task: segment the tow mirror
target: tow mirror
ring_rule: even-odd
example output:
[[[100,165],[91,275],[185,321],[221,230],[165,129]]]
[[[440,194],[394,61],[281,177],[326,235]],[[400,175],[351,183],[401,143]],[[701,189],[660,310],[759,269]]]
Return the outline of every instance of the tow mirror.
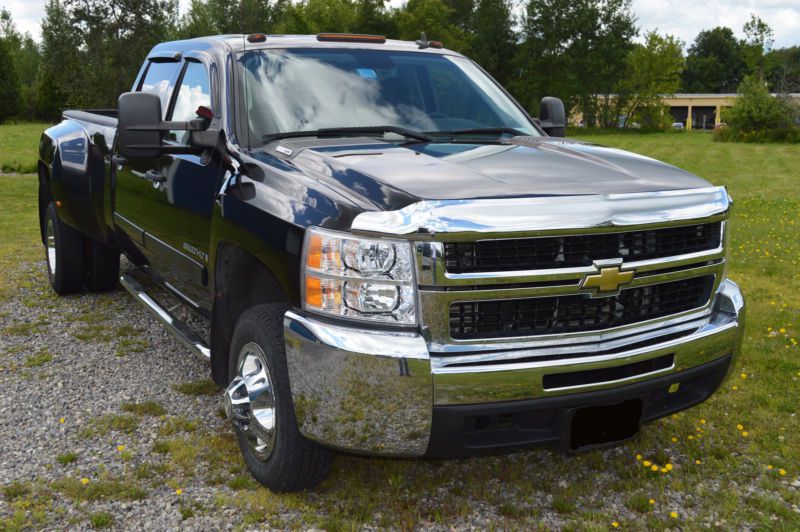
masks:
[[[134,129],[140,126],[160,124],[162,120],[160,97],[156,94],[140,92],[131,92],[120,95],[118,102],[118,139],[119,151],[122,156],[131,159],[145,159],[158,157],[161,153],[161,146],[165,131],[151,130]]]
[[[161,102],[159,96],[153,93],[133,92],[122,94],[119,99],[118,108],[118,136],[119,152],[123,157],[131,159],[147,159],[157,157],[164,153],[200,153],[206,149],[218,147],[219,141],[219,130],[208,130],[213,113],[206,108],[199,118],[185,122],[165,121],[161,119]],[[167,131],[190,131],[191,145],[185,146],[162,143]]]
[[[553,97],[543,97],[540,102],[540,110],[539,117],[541,126],[550,137],[565,137],[566,127],[566,116],[564,104],[560,99]]]

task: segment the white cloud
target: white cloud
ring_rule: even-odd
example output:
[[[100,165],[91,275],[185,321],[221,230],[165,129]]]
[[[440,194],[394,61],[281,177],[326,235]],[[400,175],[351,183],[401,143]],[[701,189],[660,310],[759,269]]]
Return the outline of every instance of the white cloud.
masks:
[[[700,31],[718,26],[729,26],[739,38],[744,38],[742,27],[749,20],[751,13],[758,16],[771,26],[774,32],[774,47],[786,47],[800,44],[800,2],[783,0],[658,0],[633,0],[633,10],[637,16],[637,22],[643,32],[649,30],[658,29],[659,33],[667,33],[681,38],[688,48]]]
[[[638,19],[638,24],[643,31],[657,29],[662,33],[669,33],[682,39],[688,47],[694,40],[699,31],[717,26],[727,26],[733,29],[737,36],[743,37],[742,27],[753,12],[764,20],[773,28],[775,35],[775,47],[800,45],[800,2],[794,0],[633,0],[633,9]],[[45,0],[0,0],[0,6],[10,10],[20,32],[29,32],[38,40],[40,32],[39,23],[44,14]],[[189,0],[180,0],[181,12],[187,11]],[[391,5],[400,6],[404,0],[390,0]]]

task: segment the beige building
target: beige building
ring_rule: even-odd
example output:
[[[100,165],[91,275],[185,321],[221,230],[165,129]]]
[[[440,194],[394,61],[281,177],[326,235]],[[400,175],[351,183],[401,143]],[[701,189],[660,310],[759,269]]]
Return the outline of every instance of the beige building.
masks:
[[[675,123],[682,123],[686,129],[712,129],[721,123],[721,110],[725,107],[730,107],[738,96],[736,93],[678,93],[671,95],[662,95],[662,101],[669,109]],[[788,95],[800,105],[800,92]],[[574,118],[578,123],[582,118],[579,113]]]

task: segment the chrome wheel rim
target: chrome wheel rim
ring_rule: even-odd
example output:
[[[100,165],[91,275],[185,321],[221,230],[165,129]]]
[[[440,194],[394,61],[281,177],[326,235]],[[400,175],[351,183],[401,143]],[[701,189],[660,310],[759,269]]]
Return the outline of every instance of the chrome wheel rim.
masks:
[[[271,377],[264,353],[260,346],[253,342],[249,342],[241,348],[238,356],[236,376],[226,390],[224,398],[226,413],[236,427],[243,434],[252,453],[260,461],[268,460],[274,448],[276,433],[276,406]]]
[[[48,273],[52,279],[55,275],[57,266],[56,257],[56,247],[54,225],[52,218],[48,218],[46,224],[45,239],[47,266],[48,264]]]

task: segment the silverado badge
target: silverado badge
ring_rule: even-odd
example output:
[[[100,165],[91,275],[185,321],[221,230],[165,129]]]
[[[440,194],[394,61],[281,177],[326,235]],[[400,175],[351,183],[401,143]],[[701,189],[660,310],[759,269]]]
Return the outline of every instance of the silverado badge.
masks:
[[[633,279],[635,274],[634,270],[621,271],[621,264],[604,266],[598,261],[594,264],[598,269],[598,273],[587,275],[583,280],[580,287],[583,290],[590,290],[592,295],[603,296],[613,295],[618,293],[621,286],[630,283]]]

